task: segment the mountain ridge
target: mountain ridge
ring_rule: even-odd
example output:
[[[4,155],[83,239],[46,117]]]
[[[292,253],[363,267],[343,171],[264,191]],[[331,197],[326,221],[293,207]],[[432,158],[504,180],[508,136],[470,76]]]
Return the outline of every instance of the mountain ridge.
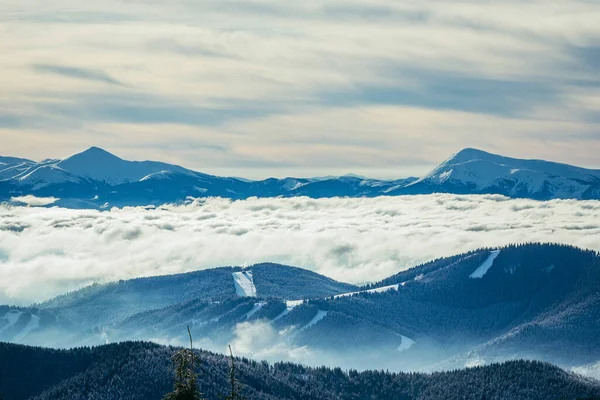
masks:
[[[426,194],[434,191],[447,193],[468,194],[500,194],[510,197],[523,197],[538,200],[546,200],[556,198],[595,199],[600,198],[600,170],[588,169],[561,163],[532,159],[519,159],[502,156],[471,148],[467,148],[456,153],[442,163],[425,176],[403,188],[399,188],[395,194]]]
[[[526,160],[502,156],[471,148],[464,149],[454,154],[423,177],[391,180],[371,179],[351,174],[338,177],[265,179],[257,181],[209,175],[172,164],[153,161],[128,161],[97,147],[91,148],[61,160],[50,159],[39,162],[16,158],[0,157],[0,201],[22,204],[12,199],[30,195],[41,197],[51,197],[59,199],[50,205],[72,208],[105,208],[109,207],[159,205],[170,203],[183,203],[190,198],[207,197],[222,197],[236,200],[252,197],[285,197],[304,196],[313,198],[394,196],[439,193],[470,194],[498,194],[515,198],[528,198],[536,200],[565,199],[600,199],[600,170],[589,169],[541,160]]]

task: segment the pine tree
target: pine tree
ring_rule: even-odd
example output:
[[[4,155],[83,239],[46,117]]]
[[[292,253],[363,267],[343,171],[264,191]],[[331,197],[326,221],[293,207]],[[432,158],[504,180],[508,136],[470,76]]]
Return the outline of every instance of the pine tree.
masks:
[[[235,377],[236,371],[235,360],[232,351],[231,346],[229,346],[231,365],[229,377],[230,385],[230,394],[222,399],[225,400],[245,400],[245,398],[241,396],[240,391],[240,387],[239,383]]]
[[[189,327],[187,327],[190,340],[190,349],[183,349],[177,352],[172,358],[175,370],[175,378],[174,391],[166,395],[163,399],[166,400],[203,400],[198,388],[196,371],[200,363],[200,358],[193,350],[192,336]]]

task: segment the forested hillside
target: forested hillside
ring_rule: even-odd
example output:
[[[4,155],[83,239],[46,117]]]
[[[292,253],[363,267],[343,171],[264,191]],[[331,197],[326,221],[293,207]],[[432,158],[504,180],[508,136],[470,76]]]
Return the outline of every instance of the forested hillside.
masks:
[[[246,359],[237,359],[238,378],[242,386],[242,394],[249,400],[270,400],[283,399],[306,400],[336,400],[463,399],[579,399],[600,397],[600,383],[564,371],[549,364],[539,362],[517,361],[450,372],[430,374],[344,371],[338,368],[311,368],[289,363],[270,364]],[[143,342],[126,342],[104,346],[66,350],[55,350],[0,343],[0,392],[6,400],[34,399],[39,400],[158,400],[172,388],[174,378],[170,358],[177,349]],[[200,389],[209,400],[217,399],[228,391],[228,357],[198,350],[201,361],[199,376]]]
[[[399,273],[375,284],[359,287],[338,282],[306,270],[274,264],[259,264],[246,268],[230,267],[162,277],[144,278],[92,286],[49,301],[33,308],[0,307],[0,340],[52,347],[94,345],[127,340],[152,340],[169,344],[186,342],[186,327],[211,350],[221,349],[251,326],[270,336],[269,342],[261,344],[260,350],[272,355],[271,361],[286,360],[290,350],[307,349],[318,356],[302,360],[313,365],[343,366],[350,368],[389,368],[395,370],[437,370],[518,358],[539,359],[569,368],[597,362],[600,358],[600,258],[596,252],[558,244],[526,244],[479,250],[433,261]],[[286,351],[269,351],[278,346]]]
[[[38,307],[56,316],[62,321],[68,320],[85,327],[93,327],[120,321],[141,312],[185,303],[194,300],[208,302],[221,301],[238,297],[244,295],[237,292],[233,275],[243,270],[241,267],[223,267],[180,274],[141,278],[88,286],[80,290],[60,296],[42,303]],[[305,299],[323,297],[356,290],[356,286],[336,281],[308,270],[271,263],[262,263],[250,267],[254,278],[255,295],[264,298],[295,299]]]

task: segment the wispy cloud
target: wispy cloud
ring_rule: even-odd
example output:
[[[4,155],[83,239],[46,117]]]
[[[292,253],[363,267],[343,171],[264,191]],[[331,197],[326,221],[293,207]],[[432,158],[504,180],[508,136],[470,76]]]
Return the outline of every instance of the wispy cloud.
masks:
[[[116,85],[122,85],[122,83],[102,71],[93,69],[62,66],[57,65],[39,64],[33,65],[33,69],[39,72],[55,74],[65,76],[70,78],[101,82]]]

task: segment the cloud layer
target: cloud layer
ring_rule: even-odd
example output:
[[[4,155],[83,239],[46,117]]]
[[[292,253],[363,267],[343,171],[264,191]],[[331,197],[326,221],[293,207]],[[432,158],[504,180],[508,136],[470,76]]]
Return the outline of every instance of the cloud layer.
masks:
[[[218,199],[199,200],[189,205],[156,209],[134,208],[116,209],[105,211],[0,206],[0,303],[29,304],[95,282],[181,272],[227,265],[239,265],[270,261],[303,267],[345,282],[359,283],[377,280],[436,257],[447,256],[484,246],[498,246],[516,242],[539,241],[560,242],[600,250],[600,202],[559,200],[544,202],[508,199],[501,196],[464,196],[439,194],[426,196],[384,197],[371,199],[252,199],[241,201]]]
[[[159,159],[214,173],[252,177],[272,175],[325,175],[352,172],[369,175],[397,177],[419,174],[462,147],[476,147],[513,156],[534,157],[599,167],[600,78],[599,74],[600,8],[595,1],[525,2],[513,0],[400,2],[389,0],[308,0],[296,3],[270,0],[143,1],[143,5],[125,0],[58,0],[42,4],[35,0],[0,3],[0,51],[4,58],[0,70],[0,130],[4,152],[36,159],[67,156],[95,144],[132,159]]]

